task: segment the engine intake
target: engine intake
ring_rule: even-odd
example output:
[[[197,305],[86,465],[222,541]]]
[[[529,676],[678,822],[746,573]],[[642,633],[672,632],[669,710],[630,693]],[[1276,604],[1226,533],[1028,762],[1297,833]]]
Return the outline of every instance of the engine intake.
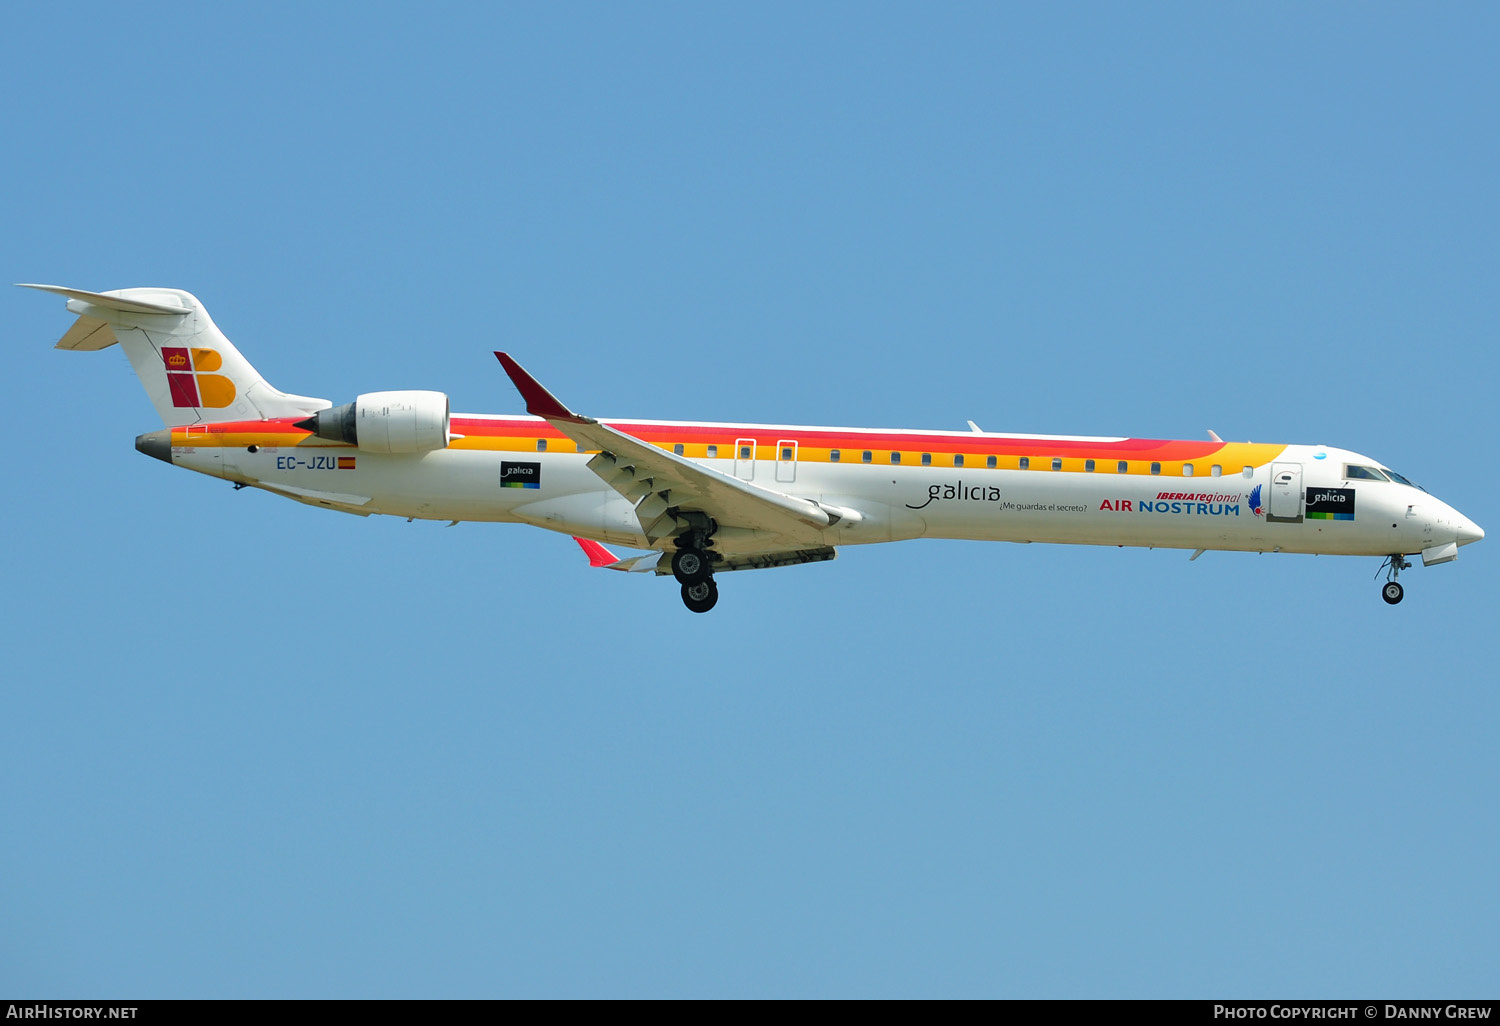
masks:
[[[446,448],[451,440],[449,399],[445,393],[421,390],[402,390],[361,394],[353,402],[320,411],[312,416],[297,422],[295,426],[323,438],[355,445],[362,451],[377,453],[404,453],[433,451]]]

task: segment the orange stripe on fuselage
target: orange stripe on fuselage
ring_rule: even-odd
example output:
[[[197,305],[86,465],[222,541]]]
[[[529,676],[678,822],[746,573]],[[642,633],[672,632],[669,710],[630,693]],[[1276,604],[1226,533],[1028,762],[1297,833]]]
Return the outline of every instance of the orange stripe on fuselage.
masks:
[[[796,441],[798,462],[832,463],[831,451],[840,451],[840,464],[862,465],[863,451],[872,452],[872,465],[890,465],[891,452],[899,453],[902,466],[920,466],[923,454],[932,456],[932,466],[952,467],[954,456],[965,456],[966,469],[989,469],[982,463],[969,463],[967,457],[998,457],[1001,469],[1017,469],[1021,456],[1035,461],[1030,469],[1047,470],[1053,457],[1063,460],[1063,471],[1084,471],[1084,460],[1095,459],[1098,472],[1115,473],[1119,461],[1126,461],[1129,473],[1149,473],[1150,463],[1161,463],[1161,473],[1180,476],[1184,463],[1193,463],[1200,473],[1216,463],[1229,472],[1268,464],[1284,451],[1284,445],[1160,439],[1063,439],[886,431],[852,431],[756,425],[641,424],[613,421],[609,426],[667,450],[682,444],[686,458],[707,459],[709,445],[717,446],[716,458],[734,459],[736,442],[754,441],[757,459],[776,459],[778,443]],[[228,422],[173,428],[172,445],[190,447],[245,446],[355,449],[345,444],[320,438],[294,426],[297,417],[276,420]],[[537,418],[452,418],[451,429],[458,436],[449,447],[461,450],[535,452],[538,440],[547,440],[551,452],[569,452],[567,448],[553,447],[552,442],[573,443],[550,424]]]

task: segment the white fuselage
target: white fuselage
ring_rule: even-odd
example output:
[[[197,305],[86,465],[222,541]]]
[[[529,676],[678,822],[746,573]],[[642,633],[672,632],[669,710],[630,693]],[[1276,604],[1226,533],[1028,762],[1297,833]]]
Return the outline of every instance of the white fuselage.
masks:
[[[1377,462],[1349,451],[1319,446],[1276,446],[1272,457],[1257,465],[1213,462],[1212,454],[1185,464],[1132,462],[1130,472],[1119,472],[1104,450],[1121,439],[1057,438],[1068,459],[1032,458],[1025,469],[986,466],[978,455],[955,467],[952,458],[911,450],[896,457],[884,448],[864,463],[858,429],[842,429],[845,448],[808,459],[780,441],[816,437],[837,429],[713,424],[722,434],[766,438],[741,460],[727,443],[715,458],[686,455],[697,463],[778,492],[857,511],[860,515],[822,529],[820,543],[835,546],[927,537],[1003,541],[1364,555],[1416,554],[1476,540],[1484,533],[1454,509],[1419,488],[1389,480],[1351,480],[1345,476],[1350,465],[1379,467]],[[449,448],[425,453],[379,455],[309,437],[285,445],[276,433],[193,438],[190,428],[173,433],[171,463],[344,512],[462,521],[520,522],[600,541],[650,549],[631,501],[604,484],[571,442],[555,440],[542,452],[545,423],[535,418],[455,416],[454,432],[492,426],[508,438],[503,447],[459,437]],[[993,445],[1002,451],[1023,436],[926,432],[912,436],[922,448]],[[763,531],[724,528],[715,539],[722,552],[770,551],[786,542]],[[536,467],[534,486],[505,486],[500,466],[523,463]],[[649,422],[660,435],[671,436],[673,423]],[[1100,457],[1083,462],[1089,442],[1098,442]],[[341,469],[338,457],[353,455],[358,461]],[[683,424],[685,435],[705,427]]]

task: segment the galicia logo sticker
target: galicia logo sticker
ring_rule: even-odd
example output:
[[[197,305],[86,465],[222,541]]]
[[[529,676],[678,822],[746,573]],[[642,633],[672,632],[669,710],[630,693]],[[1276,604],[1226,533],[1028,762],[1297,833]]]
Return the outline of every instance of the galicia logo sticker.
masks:
[[[228,377],[207,372],[221,370],[223,357],[216,351],[211,349],[175,347],[163,347],[161,351],[173,406],[180,408],[226,408],[233,402],[237,394],[236,387]]]
[[[905,504],[907,508],[916,510],[925,508],[934,501],[951,500],[998,502],[1001,497],[1000,488],[993,486],[966,486],[961,480],[954,484],[932,484],[928,488],[926,501],[920,505]]]
[[[1346,521],[1353,521],[1355,517],[1355,490],[1340,488],[1307,488],[1306,518],[1311,519]]]
[[[1262,485],[1256,484],[1250,494],[1247,503],[1251,512],[1256,516],[1264,516],[1265,511],[1261,503],[1261,499]]]
[[[520,462],[502,461],[501,465],[500,484],[501,488],[524,488],[539,489],[541,464],[536,462]]]

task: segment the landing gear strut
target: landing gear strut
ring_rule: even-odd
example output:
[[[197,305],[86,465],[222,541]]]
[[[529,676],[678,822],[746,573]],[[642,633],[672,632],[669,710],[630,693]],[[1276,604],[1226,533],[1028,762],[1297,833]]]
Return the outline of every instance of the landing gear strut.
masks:
[[[1387,570],[1387,581],[1382,588],[1382,598],[1388,604],[1394,605],[1400,603],[1404,595],[1404,589],[1397,579],[1401,570],[1409,569],[1413,565],[1398,553],[1387,558],[1381,569]]]
[[[713,608],[718,599],[718,588],[712,577],[714,557],[710,550],[712,535],[716,527],[712,520],[703,517],[701,522],[695,523],[692,528],[676,538],[676,549],[671,558],[670,566],[675,579],[680,583],[682,599],[687,608],[696,613],[704,613]]]

